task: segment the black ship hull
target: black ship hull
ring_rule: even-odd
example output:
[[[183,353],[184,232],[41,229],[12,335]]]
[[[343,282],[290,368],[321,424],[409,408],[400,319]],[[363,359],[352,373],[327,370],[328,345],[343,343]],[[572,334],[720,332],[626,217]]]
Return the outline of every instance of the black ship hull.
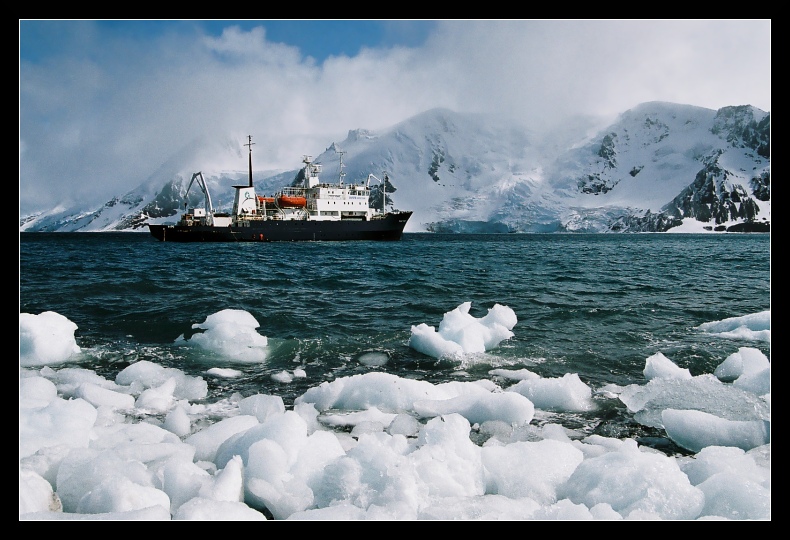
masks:
[[[242,226],[231,226],[223,227],[192,225],[157,225],[149,224],[149,230],[157,240],[171,242],[264,242],[287,241],[337,241],[360,240],[400,240],[405,226],[412,213],[411,211],[389,213],[384,218],[371,220],[350,220],[328,221],[302,220],[272,220],[248,221]]]

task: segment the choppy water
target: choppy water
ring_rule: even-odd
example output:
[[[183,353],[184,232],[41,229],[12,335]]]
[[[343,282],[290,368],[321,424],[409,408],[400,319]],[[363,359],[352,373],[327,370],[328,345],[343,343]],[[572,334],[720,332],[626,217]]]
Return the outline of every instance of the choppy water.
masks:
[[[644,384],[645,358],[659,351],[694,375],[708,373],[742,345],[761,349],[770,359],[770,343],[725,339],[697,330],[699,324],[770,310],[770,234],[685,235],[467,235],[405,234],[400,242],[314,242],[258,244],[193,244],[161,243],[144,233],[21,233],[20,238],[20,312],[37,314],[47,310],[59,313],[78,325],[75,336],[84,353],[80,365],[111,379],[128,364],[145,359],[207,379],[210,401],[237,392],[245,396],[264,392],[282,396],[287,406],[308,388],[334,378],[376,370],[435,382],[489,378],[491,368],[528,369],[548,378],[575,372],[589,386]],[[445,313],[468,301],[472,303],[470,314],[480,318],[496,303],[512,307],[518,318],[513,337],[488,353],[459,361],[433,359],[408,347],[411,326],[423,323],[437,327]],[[174,341],[212,314],[227,308],[249,311],[260,324],[259,332],[270,340],[271,353],[264,364],[236,364],[198,349],[179,346]],[[632,423],[626,414],[609,406],[588,415],[561,417],[563,424],[608,435],[651,434]],[[286,385],[272,379],[272,374],[302,366],[309,376]],[[219,366],[242,370],[243,376],[232,379],[205,377],[206,369]],[[376,367],[359,359],[368,352],[386,353],[387,363]]]

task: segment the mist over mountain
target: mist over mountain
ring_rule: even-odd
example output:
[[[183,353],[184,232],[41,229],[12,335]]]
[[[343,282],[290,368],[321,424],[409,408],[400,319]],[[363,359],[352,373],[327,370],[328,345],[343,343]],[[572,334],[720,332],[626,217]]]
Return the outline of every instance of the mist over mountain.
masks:
[[[312,159],[323,167],[322,180],[335,181],[339,176],[341,155],[345,182],[363,182],[371,173],[381,181],[388,176],[387,206],[414,212],[405,232],[639,232],[770,231],[770,113],[748,105],[712,109],[664,102],[647,102],[624,112],[611,123],[584,117],[549,131],[531,131],[508,119],[436,109],[419,114],[385,130],[351,129],[345,141],[329,141],[325,151]],[[233,186],[248,181],[247,141],[220,134],[215,140],[194,140],[138,186],[96,208],[60,208],[20,218],[20,232],[147,231],[147,223],[175,222],[185,207],[203,206],[203,195],[194,184],[184,199],[193,173],[201,170],[216,209],[229,211],[233,198]],[[254,183],[259,194],[269,194],[296,181],[303,156],[295,156],[293,171],[254,171]],[[380,188],[373,179],[371,205],[381,206]]]

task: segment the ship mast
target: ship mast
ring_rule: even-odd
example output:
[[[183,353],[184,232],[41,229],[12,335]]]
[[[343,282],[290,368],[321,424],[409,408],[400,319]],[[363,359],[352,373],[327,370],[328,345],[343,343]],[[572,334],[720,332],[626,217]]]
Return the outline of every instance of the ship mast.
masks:
[[[383,177],[382,186],[382,200],[383,198],[382,207],[382,213],[386,214],[386,185],[389,179],[387,174],[385,170]]]
[[[252,165],[251,150],[251,146],[256,143],[252,143],[251,139],[251,135],[248,135],[248,141],[249,142],[244,145],[249,147],[249,187],[253,187],[253,180]]]
[[[340,157],[340,161],[339,168],[340,171],[339,176],[339,181],[340,185],[343,185],[343,177],[346,175],[343,171],[343,167],[344,167],[342,159],[343,159],[343,155],[347,152],[343,151],[336,150]]]

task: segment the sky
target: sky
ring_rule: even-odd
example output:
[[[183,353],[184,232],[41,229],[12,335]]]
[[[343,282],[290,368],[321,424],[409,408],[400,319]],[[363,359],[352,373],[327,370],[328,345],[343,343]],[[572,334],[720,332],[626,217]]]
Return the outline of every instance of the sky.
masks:
[[[527,369],[494,369],[490,378],[437,384],[374,370],[381,358],[359,359],[373,369],[310,387],[287,410],[280,396],[265,394],[207,400],[207,381],[144,359],[128,364],[111,380],[78,365],[81,349],[75,340],[76,323],[53,311],[38,314],[20,313],[19,464],[19,520],[366,520],[770,520],[771,512],[770,361],[758,348],[740,347],[711,372],[694,376],[659,352],[645,359],[642,384],[604,385],[599,391],[621,400],[641,424],[662,426],[670,439],[690,452],[689,456],[669,455],[639,444],[636,439],[577,433],[552,421],[546,411],[583,412],[596,408],[591,389],[574,373],[547,379]],[[469,301],[444,314],[438,330],[424,323],[413,327],[409,346],[430,356],[448,358],[494,350],[511,336],[517,317],[510,307],[497,304],[481,318],[470,315]],[[258,322],[245,310],[225,309],[209,315],[198,327],[205,331],[180,341],[245,362],[261,362],[268,340],[257,332]],[[704,330],[718,335],[770,341],[769,311],[705,323]],[[272,375],[282,385],[307,376],[308,365]],[[243,371],[220,366],[206,368],[207,377],[244,377]],[[471,427],[488,438],[480,445],[471,438]]]
[[[257,137],[256,169],[291,170],[302,154],[317,155],[352,129],[383,130],[416,114],[436,107],[506,116],[534,129],[549,125],[575,114],[614,115],[645,101],[667,101],[711,108],[746,104],[771,111],[771,19],[727,20],[214,20],[19,20],[19,82],[20,214],[90,201],[101,204],[138,186],[181,149],[200,136],[241,140],[249,133]]]

